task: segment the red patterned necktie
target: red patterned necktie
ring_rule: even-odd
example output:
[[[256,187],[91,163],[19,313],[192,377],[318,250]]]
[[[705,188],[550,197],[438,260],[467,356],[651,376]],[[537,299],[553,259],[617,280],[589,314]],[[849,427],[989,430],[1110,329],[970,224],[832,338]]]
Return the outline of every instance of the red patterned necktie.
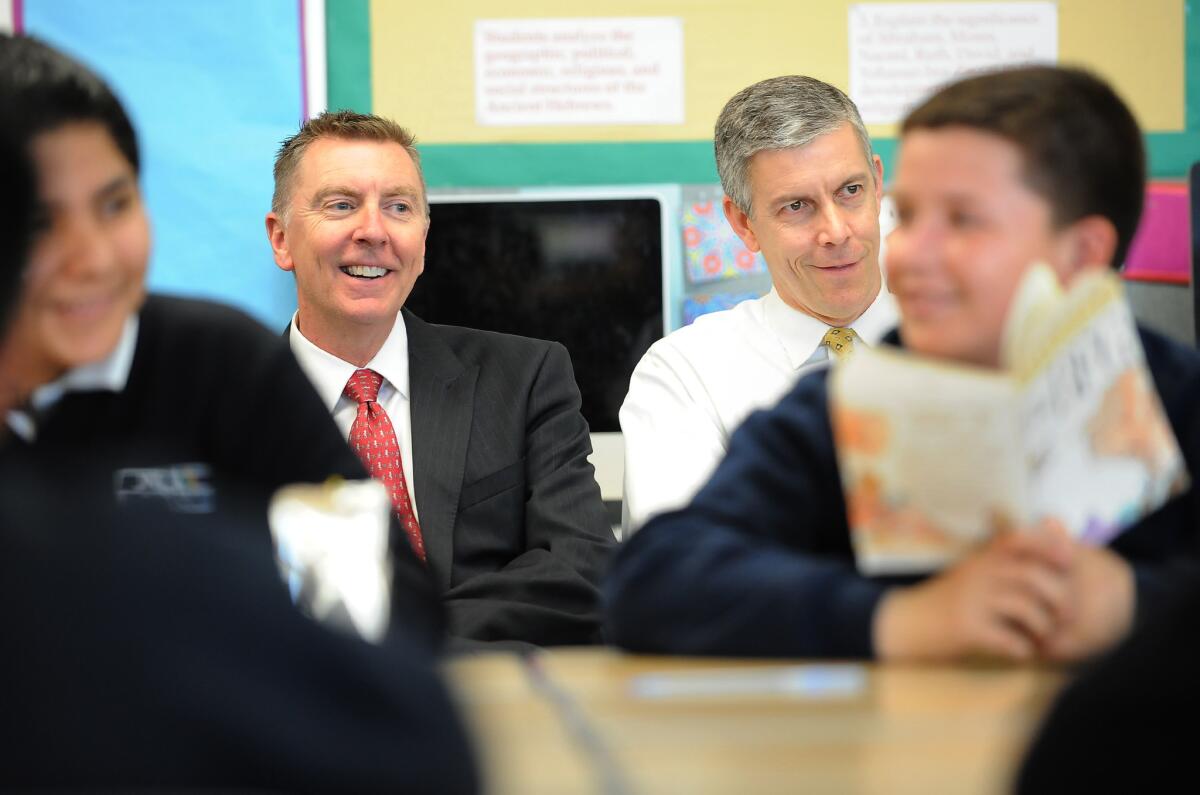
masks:
[[[344,395],[358,403],[358,411],[350,431],[349,442],[366,467],[370,475],[386,486],[398,518],[405,531],[416,554],[424,562],[426,557],[421,530],[412,507],[401,462],[400,449],[392,423],[377,398],[383,379],[381,375],[370,369],[359,369],[354,372],[344,388]]]

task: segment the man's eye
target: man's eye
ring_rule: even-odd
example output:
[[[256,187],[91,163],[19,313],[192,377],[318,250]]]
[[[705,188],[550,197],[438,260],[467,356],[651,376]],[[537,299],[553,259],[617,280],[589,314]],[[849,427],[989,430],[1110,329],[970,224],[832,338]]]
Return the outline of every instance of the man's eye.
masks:
[[[797,200],[787,205],[787,209],[793,212],[797,212],[805,209],[808,205],[806,201],[802,200]]]
[[[338,201],[332,202],[328,205],[329,209],[337,211],[348,211],[353,208],[349,201],[340,200]]]
[[[862,190],[862,186],[858,184],[854,184],[846,186],[845,191],[850,195],[856,195]]]
[[[410,209],[410,205],[406,202],[402,201],[398,201],[391,204],[391,208],[396,211],[402,213],[407,213]]]

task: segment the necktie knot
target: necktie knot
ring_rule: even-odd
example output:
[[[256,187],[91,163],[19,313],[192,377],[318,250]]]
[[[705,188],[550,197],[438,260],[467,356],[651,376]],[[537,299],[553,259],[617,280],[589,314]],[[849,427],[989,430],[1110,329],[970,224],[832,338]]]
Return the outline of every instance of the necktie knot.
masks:
[[[827,347],[832,355],[841,361],[848,358],[854,353],[854,346],[857,336],[852,328],[833,327],[828,329],[821,341],[821,345]]]
[[[384,378],[378,373],[369,369],[358,369],[352,375],[344,387],[344,395],[360,404],[376,401]]]

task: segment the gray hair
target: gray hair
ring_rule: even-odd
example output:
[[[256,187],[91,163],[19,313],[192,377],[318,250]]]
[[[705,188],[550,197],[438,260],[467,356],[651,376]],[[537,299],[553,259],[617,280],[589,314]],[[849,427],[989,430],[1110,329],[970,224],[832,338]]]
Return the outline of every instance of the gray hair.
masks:
[[[844,124],[850,124],[859,140],[868,164],[872,159],[871,144],[856,106],[841,90],[817,79],[805,76],[791,75],[763,80],[744,89],[728,101],[717,120],[714,138],[716,164],[723,190],[741,211],[753,217],[752,199],[748,176],[748,162],[758,151],[787,149],[805,146],[818,137],[835,130]]]

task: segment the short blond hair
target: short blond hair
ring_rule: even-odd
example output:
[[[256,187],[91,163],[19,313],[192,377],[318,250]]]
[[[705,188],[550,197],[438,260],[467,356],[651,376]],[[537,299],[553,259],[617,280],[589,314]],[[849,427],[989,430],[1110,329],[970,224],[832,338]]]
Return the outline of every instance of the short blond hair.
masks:
[[[334,112],[326,111],[305,122],[297,133],[283,141],[276,156],[274,167],[274,191],[272,199],[272,211],[286,220],[296,172],[307,148],[321,138],[391,142],[401,145],[412,159],[420,181],[421,203],[425,218],[429,217],[427,192],[415,136],[407,129],[388,118],[343,110]]]

